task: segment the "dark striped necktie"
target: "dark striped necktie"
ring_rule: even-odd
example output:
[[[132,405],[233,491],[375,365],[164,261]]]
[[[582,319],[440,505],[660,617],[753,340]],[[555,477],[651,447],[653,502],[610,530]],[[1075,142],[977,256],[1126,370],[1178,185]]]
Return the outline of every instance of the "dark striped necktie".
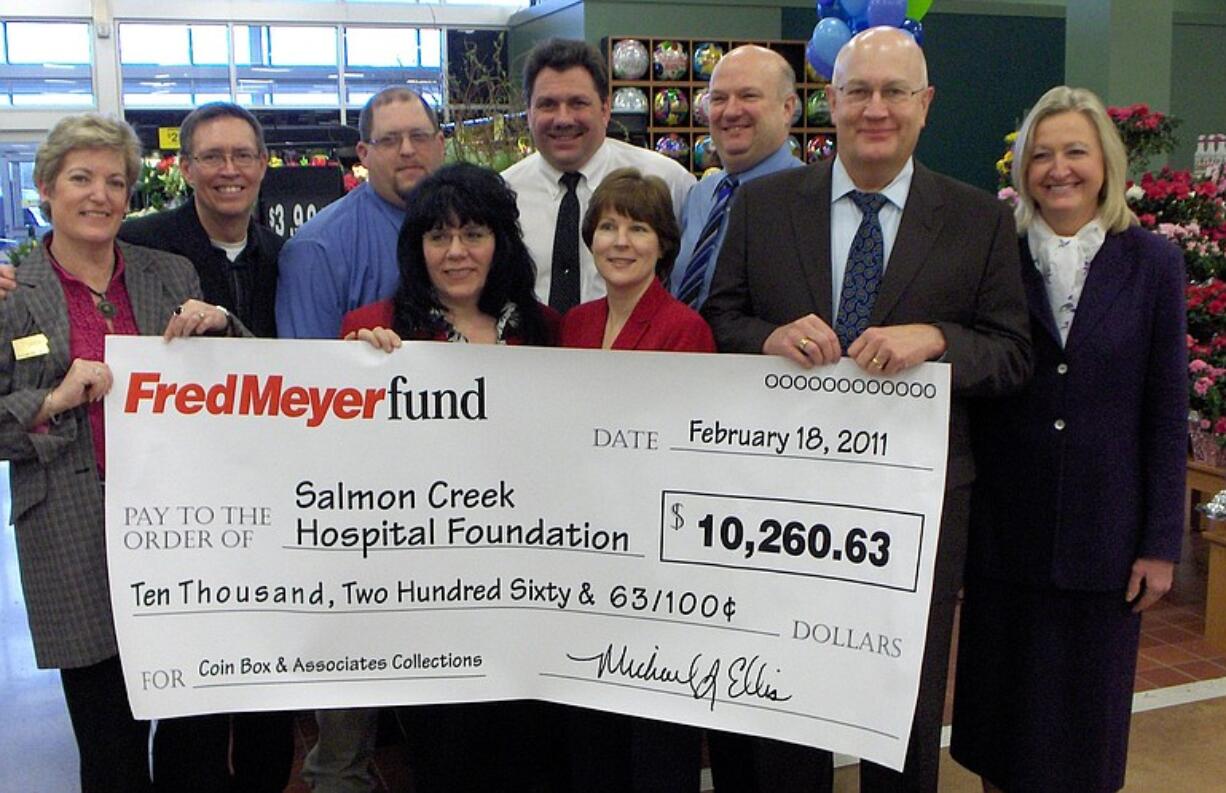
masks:
[[[680,301],[695,308],[708,270],[714,265],[719,233],[724,224],[733,194],[739,183],[733,175],[726,175],[717,186],[714,204],[696,242],[693,255],[684,273],[677,291],[677,296]]]

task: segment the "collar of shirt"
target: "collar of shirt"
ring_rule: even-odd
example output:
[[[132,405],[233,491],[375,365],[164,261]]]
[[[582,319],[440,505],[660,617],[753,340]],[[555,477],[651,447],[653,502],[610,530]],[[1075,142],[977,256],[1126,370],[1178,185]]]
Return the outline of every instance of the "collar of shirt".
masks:
[[[738,184],[742,185],[759,177],[773,173],[792,167],[803,166],[802,162],[791,154],[790,147],[786,140],[775,152],[745,171],[733,175],[738,179]]]
[[[608,139],[597,150],[584,166],[576,170],[584,177],[576,186],[577,191],[586,188],[589,194],[592,190],[591,186],[600,184],[609,169]],[[554,199],[559,201],[565,192],[565,188],[561,183],[561,178],[565,172],[557,169],[541,155],[539,162],[541,171],[550,184],[554,186]]]
[[[908,158],[902,169],[886,187],[878,192],[886,196],[889,202],[901,212],[904,209],[914,173],[914,165],[913,158]],[[842,201],[854,206],[847,194],[858,189],[843,165],[840,158],[836,157],[834,163],[832,171],[832,203]]]
[[[831,174],[831,239],[832,315],[830,319],[832,324],[838,312],[846,264],[856,232],[862,219],[862,214],[850,197],[851,192],[858,189],[847,172],[840,159],[836,155]],[[914,158],[909,158],[903,167],[890,183],[879,192],[888,198],[878,215],[882,230],[884,254],[883,273],[887,269],[914,173]]]

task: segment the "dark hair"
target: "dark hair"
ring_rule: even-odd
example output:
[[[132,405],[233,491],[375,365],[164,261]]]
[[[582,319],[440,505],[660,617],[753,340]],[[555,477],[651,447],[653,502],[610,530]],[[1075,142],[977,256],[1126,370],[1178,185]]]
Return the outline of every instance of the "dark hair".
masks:
[[[560,72],[575,67],[584,68],[590,75],[595,85],[598,95],[603,103],[609,96],[609,83],[604,60],[596,49],[586,42],[581,40],[550,38],[540,43],[529,52],[524,70],[524,94],[526,100],[530,105],[536,77],[544,67]]]
[[[204,104],[189,113],[180,125],[180,148],[181,154],[190,156],[193,152],[192,145],[196,128],[201,124],[223,117],[235,118],[246,122],[251,128],[255,138],[258,152],[264,154],[267,150],[262,126],[256,117],[248,110],[231,102],[217,101]]]
[[[656,264],[656,275],[662,281],[666,281],[672,269],[679,250],[681,234],[674,215],[669,189],[662,179],[653,175],[644,176],[637,168],[620,168],[609,173],[592,194],[582,225],[582,237],[590,250],[597,225],[606,213],[612,211],[649,225],[659,238],[660,257]]]
[[[359,115],[359,133],[362,141],[369,142],[373,133],[374,111],[378,108],[395,102],[416,101],[420,103],[424,110],[432,127],[433,131],[438,132],[440,128],[437,114],[421,95],[411,89],[401,86],[393,86],[382,89],[368,99]]]
[[[407,213],[399,235],[397,252],[400,270],[400,283],[394,299],[394,329],[404,338],[433,337],[442,328],[431,310],[444,310],[427,272],[423,250],[423,238],[426,232],[442,226],[473,223],[487,226],[494,232],[495,250],[489,273],[478,302],[479,310],[497,318],[507,302],[514,304],[519,312],[519,335],[525,344],[539,345],[551,343],[550,333],[534,291],[536,273],[532,258],[522,239],[515,193],[495,171],[469,163],[454,163],[442,167],[421,181],[406,197]]]

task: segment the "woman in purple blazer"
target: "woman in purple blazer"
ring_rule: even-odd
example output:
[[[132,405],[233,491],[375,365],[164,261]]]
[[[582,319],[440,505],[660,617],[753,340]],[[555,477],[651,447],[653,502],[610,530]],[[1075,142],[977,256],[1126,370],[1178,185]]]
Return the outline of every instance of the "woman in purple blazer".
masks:
[[[1182,539],[1188,398],[1184,269],[1180,252],[1167,241],[1141,229],[1125,201],[1126,151],[1100,100],[1088,91],[1060,86],[1046,92],[1024,122],[1015,145],[1013,179],[1020,198],[1016,210],[1036,363],[1032,383],[1017,395],[977,406],[972,427],[978,475],[972,501],[971,530],[958,654],[952,756],[983,778],[985,790],[1104,793],[1123,787],[1141,613],[1169,590]]]

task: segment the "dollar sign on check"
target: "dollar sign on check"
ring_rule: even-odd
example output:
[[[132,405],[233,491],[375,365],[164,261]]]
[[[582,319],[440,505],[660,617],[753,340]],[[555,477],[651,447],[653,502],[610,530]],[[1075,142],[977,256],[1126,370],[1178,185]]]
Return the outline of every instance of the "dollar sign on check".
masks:
[[[671,512],[673,517],[672,530],[680,530],[685,524],[685,520],[681,513],[681,505],[679,502],[675,502],[671,507]]]

